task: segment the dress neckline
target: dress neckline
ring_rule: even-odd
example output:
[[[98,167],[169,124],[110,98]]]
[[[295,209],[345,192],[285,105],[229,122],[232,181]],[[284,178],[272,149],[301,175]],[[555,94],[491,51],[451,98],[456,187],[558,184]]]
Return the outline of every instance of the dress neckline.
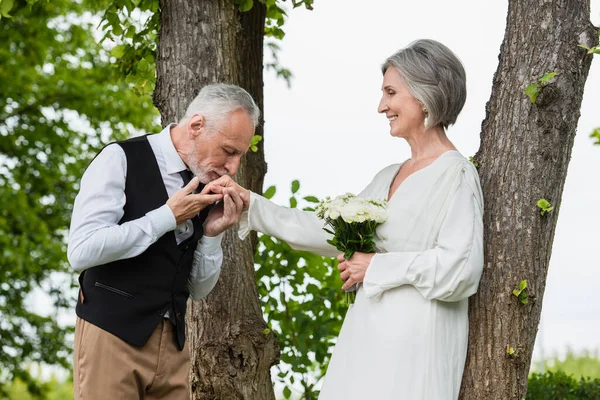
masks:
[[[412,173],[405,178],[396,189],[393,194],[392,193],[390,197],[390,191],[394,181],[399,173],[404,163],[411,159],[410,158],[400,163],[398,167],[392,176],[391,180],[387,186],[386,196],[388,203],[392,201],[396,194],[399,190],[405,183],[408,180],[415,175],[421,173],[419,172],[424,171],[435,165],[441,158],[450,153],[456,153],[460,154],[459,150],[448,150],[439,155],[436,159],[426,166]]]

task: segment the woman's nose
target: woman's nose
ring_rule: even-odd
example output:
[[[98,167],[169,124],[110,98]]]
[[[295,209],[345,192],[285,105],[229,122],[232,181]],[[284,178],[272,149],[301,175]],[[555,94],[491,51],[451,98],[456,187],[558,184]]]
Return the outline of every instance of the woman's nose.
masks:
[[[379,104],[378,108],[378,112],[380,113],[384,113],[387,109],[387,105],[384,100],[384,98],[382,98]]]

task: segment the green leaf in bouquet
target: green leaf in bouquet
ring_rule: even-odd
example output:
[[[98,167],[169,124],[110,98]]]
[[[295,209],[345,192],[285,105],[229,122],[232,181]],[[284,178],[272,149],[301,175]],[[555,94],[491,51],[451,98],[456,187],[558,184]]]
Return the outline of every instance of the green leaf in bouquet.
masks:
[[[344,252],[344,257],[347,261],[348,260],[352,257],[355,252],[355,250],[351,249],[346,249]]]
[[[297,199],[295,197],[291,197],[289,201],[290,201],[290,208],[296,208],[297,206]]]

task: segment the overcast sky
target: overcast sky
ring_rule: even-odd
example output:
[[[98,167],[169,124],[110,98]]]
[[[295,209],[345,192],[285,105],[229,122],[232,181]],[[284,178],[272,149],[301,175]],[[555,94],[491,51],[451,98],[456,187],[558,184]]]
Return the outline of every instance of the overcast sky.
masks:
[[[409,147],[403,140],[390,137],[387,119],[377,113],[381,83],[380,65],[387,56],[418,38],[435,38],[450,47],[463,61],[467,73],[468,91],[467,102],[455,126],[447,133],[464,156],[474,155],[479,148],[479,135],[504,33],[507,8],[507,1],[434,1],[404,2],[388,0],[316,0],[313,12],[302,9],[292,10],[285,25],[286,36],[281,44],[280,62],[294,73],[291,90],[271,73],[265,73],[265,155],[268,165],[265,187],[276,184],[279,191],[274,200],[287,205],[290,181],[300,179],[301,194],[321,197],[362,190],[379,170],[390,164],[400,162],[409,157]],[[600,348],[600,263],[598,255],[600,223],[600,146],[593,146],[589,134],[600,122],[600,56],[596,56],[587,83],[578,130],[564,192],[554,244],[543,308],[541,330],[536,347],[536,356],[563,352],[569,346],[575,350]],[[592,0],[592,23],[600,26],[600,0]]]

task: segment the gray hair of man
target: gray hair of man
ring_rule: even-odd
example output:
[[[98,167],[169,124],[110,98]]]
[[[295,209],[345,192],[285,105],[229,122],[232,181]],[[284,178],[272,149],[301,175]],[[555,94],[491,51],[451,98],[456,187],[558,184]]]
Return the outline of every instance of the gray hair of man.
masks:
[[[205,85],[189,105],[181,122],[187,121],[195,114],[202,115],[205,119],[207,131],[211,134],[215,133],[230,113],[234,112],[240,109],[245,110],[250,117],[255,128],[259,124],[260,110],[249,93],[242,88],[236,85],[220,83]]]
[[[387,59],[382,66],[382,72],[385,73],[389,67],[394,67],[403,78],[414,98],[424,106],[427,117],[427,128],[440,124],[445,128],[455,123],[457,118],[463,107],[466,100],[466,73],[460,60],[448,47],[436,41],[428,39],[422,39],[413,42],[407,47],[398,51]]]

